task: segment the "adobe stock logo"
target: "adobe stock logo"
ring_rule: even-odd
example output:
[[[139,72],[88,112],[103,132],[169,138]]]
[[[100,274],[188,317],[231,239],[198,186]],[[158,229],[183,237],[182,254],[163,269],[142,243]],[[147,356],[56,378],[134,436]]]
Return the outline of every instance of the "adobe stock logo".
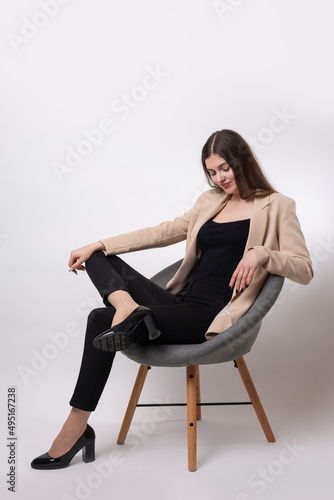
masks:
[[[291,121],[295,119],[296,115],[288,111],[286,106],[283,106],[281,109],[273,108],[273,114],[270,119],[267,127],[264,127],[259,130],[255,136],[247,137],[248,142],[253,149],[260,152],[264,150],[268,144],[272,143],[277,135],[281,133],[290,125]]]
[[[229,0],[225,1],[215,0],[212,3],[213,6],[221,21],[225,19],[225,15],[232,12],[244,2],[244,0]]]
[[[68,345],[73,337],[77,337],[81,332],[80,326],[75,321],[70,321],[65,326],[63,330],[54,334],[50,332],[48,336],[51,341],[45,344],[38,350],[34,347],[31,351],[32,356],[29,365],[19,364],[17,366],[17,370],[25,386],[27,386],[30,382],[30,378],[38,376],[41,372],[47,368],[50,362],[56,358],[62,350],[63,351]]]
[[[67,145],[65,148],[65,157],[64,161],[53,161],[51,165],[54,172],[59,182],[63,182],[64,176],[72,172],[81,164],[84,159],[92,154],[95,149],[103,143],[105,136],[110,135],[116,128],[114,120],[107,117],[100,119],[97,126],[91,129],[82,129],[80,134],[84,137],[78,141],[76,145]],[[134,85],[129,92],[123,93],[116,99],[111,102],[110,109],[119,120],[123,121],[148,98],[149,94],[159,86],[170,73],[161,70],[159,64],[154,67],[146,66],[146,73],[141,80],[140,84]]]
[[[18,53],[20,49],[24,47],[39,34],[41,29],[45,28],[51,19],[56,17],[60,11],[61,6],[68,4],[71,0],[40,0],[39,5],[41,9],[35,12],[29,20],[27,17],[21,17],[22,25],[21,23],[20,34],[13,32],[9,32],[7,36],[12,47],[15,52]]]
[[[277,481],[280,476],[285,472],[286,468],[295,462],[306,449],[306,447],[298,445],[295,438],[292,443],[285,441],[282,442],[283,447],[280,452],[278,458],[269,462],[266,467],[260,467],[254,472],[249,475],[247,479],[247,485],[253,488],[256,494],[260,495],[266,491],[268,487]],[[236,496],[235,500],[250,500],[255,497],[249,495],[247,492],[241,492]]]

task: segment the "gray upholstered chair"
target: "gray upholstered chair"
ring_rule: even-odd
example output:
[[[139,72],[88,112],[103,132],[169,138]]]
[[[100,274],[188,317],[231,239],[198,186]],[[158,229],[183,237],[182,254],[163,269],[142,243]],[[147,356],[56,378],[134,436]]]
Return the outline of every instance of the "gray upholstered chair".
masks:
[[[199,372],[199,365],[219,363],[233,361],[239,372],[250,399],[248,404],[252,404],[268,442],[274,442],[275,438],[244,360],[243,356],[249,352],[259,332],[262,320],[274,304],[283,286],[284,278],[276,275],[269,275],[253,305],[244,316],[228,329],[211,339],[200,344],[188,345],[146,345],[132,344],[123,354],[141,365],[137,377],[118,438],[117,443],[124,444],[135,410],[137,406],[152,406],[148,405],[139,405],[138,401],[149,369],[153,366],[174,367],[186,366],[187,386],[187,417],[188,439],[188,469],[194,472],[197,468],[196,437],[196,420],[201,420],[201,406]],[[175,273],[181,262],[179,261],[159,272],[151,280],[163,287]]]

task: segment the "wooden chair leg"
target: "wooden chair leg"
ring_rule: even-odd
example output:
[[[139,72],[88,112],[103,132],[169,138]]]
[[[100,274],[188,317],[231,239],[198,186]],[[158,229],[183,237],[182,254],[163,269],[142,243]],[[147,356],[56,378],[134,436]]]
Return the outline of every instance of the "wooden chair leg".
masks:
[[[130,427],[139,398],[149,369],[149,367],[145,365],[141,365],[139,369],[132,393],[130,397],[128,405],[123,421],[119,435],[117,440],[117,444],[124,444]]]
[[[275,442],[275,438],[272,430],[257,392],[247,367],[243,357],[241,357],[235,360],[238,370],[243,382],[252,403],[257,416],[268,442]]]
[[[197,398],[197,393],[196,389],[197,385],[198,366],[187,366],[186,370],[187,382],[187,426],[188,448],[188,471],[197,471],[197,457],[196,434],[196,428],[197,408],[196,404]]]
[[[196,401],[197,405],[201,403],[200,384],[200,374],[199,367],[200,366],[196,365]],[[201,406],[197,406],[197,420],[201,420]]]

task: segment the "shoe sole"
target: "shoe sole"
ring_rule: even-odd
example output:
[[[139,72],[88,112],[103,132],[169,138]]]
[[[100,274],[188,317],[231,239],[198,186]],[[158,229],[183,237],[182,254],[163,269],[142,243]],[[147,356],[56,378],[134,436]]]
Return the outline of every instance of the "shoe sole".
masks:
[[[147,310],[139,311],[132,320],[127,322],[126,328],[131,331],[121,331],[121,326],[125,327],[124,322],[116,326],[113,332],[112,328],[96,337],[93,341],[93,346],[98,349],[109,352],[121,351],[127,349],[134,340],[136,327],[144,320],[148,333],[149,340],[153,340],[159,337],[161,333],[159,329],[158,329],[152,316]],[[116,331],[118,327],[119,331]]]
[[[123,350],[127,349],[130,345],[132,341],[132,334],[116,333],[116,332],[111,335],[107,337],[93,341],[93,346],[97,349],[110,352],[114,352]]]

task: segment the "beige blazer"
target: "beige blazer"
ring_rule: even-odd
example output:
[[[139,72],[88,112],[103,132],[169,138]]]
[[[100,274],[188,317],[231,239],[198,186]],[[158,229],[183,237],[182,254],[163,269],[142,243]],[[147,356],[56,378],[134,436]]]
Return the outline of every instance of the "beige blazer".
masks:
[[[269,273],[281,275],[301,284],[308,284],[313,276],[312,264],[296,213],[294,200],[279,193],[275,193],[264,197],[255,199],[252,212],[249,234],[244,254],[254,247],[258,258],[259,266],[254,274],[251,285],[237,296],[234,289],[232,298],[228,305],[215,317],[205,335],[207,339],[225,330],[237,321],[252,305]],[[149,227],[121,235],[100,240],[106,247],[105,255],[115,255],[144,249],[161,247],[170,245],[186,239],[186,253],[183,261],[179,269],[167,285],[167,290],[174,294],[182,290],[189,280],[200,255],[197,243],[197,234],[202,225],[220,211],[229,199],[228,195],[218,193],[214,190],[209,190],[202,194],[191,209],[182,216],[153,227]]]

